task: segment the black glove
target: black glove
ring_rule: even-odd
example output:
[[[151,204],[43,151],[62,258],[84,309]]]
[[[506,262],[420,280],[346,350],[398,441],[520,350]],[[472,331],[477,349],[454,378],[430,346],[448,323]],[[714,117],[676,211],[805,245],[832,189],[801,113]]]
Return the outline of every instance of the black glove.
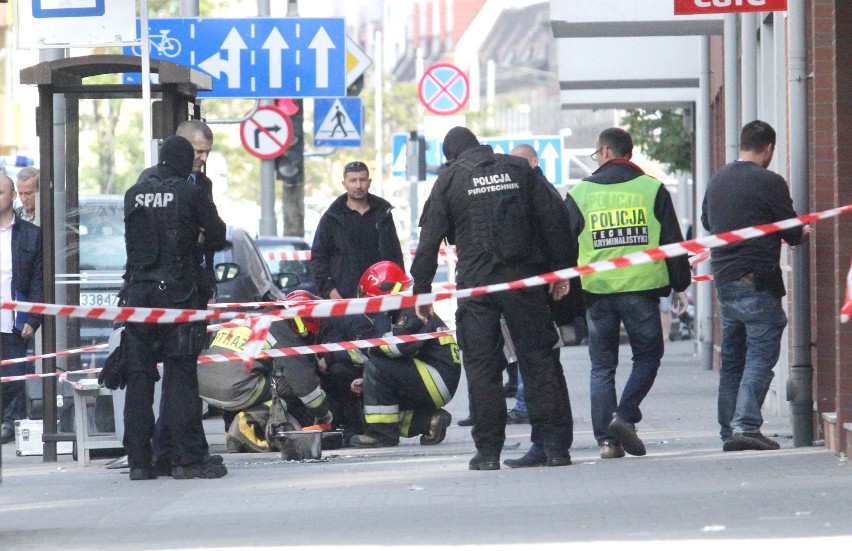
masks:
[[[112,390],[124,389],[127,381],[127,371],[123,361],[121,361],[121,347],[119,346],[108,356],[102,369],[98,377],[98,383]]]

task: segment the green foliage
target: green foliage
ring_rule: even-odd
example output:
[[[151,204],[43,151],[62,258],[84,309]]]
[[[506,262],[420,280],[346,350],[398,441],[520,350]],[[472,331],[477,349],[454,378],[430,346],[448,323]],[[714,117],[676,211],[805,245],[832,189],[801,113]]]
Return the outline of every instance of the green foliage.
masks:
[[[682,109],[659,110],[629,109],[621,120],[622,124],[628,128],[635,144],[650,158],[668,165],[672,171],[688,172],[692,170],[692,137],[685,127],[684,122],[684,113]]]

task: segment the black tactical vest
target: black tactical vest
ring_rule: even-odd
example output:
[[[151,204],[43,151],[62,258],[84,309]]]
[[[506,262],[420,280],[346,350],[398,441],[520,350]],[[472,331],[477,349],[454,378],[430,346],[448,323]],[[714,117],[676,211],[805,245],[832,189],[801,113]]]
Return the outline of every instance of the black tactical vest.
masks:
[[[453,182],[461,184],[452,191],[462,210],[461,215],[454,218],[458,221],[466,220],[467,231],[459,232],[459,249],[466,245],[489,251],[499,263],[514,264],[540,261],[530,203],[528,173],[520,166],[510,162],[486,161],[475,164],[465,158],[457,162],[456,172],[453,176]]]
[[[132,281],[159,281],[167,284],[193,275],[194,265],[194,244],[192,235],[182,235],[179,214],[180,196],[177,189],[182,180],[176,177],[163,179],[155,175],[149,175],[145,180],[133,186],[125,196],[125,237],[127,253],[127,271]]]

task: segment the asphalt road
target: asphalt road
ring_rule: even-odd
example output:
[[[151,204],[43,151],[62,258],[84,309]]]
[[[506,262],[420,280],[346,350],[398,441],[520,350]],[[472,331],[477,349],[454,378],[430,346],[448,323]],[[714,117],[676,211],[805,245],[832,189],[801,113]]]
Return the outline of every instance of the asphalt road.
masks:
[[[572,467],[472,472],[466,466],[474,450],[469,429],[453,425],[444,444],[422,448],[414,438],[393,449],[325,451],[322,460],[308,463],[284,462],[278,454],[224,454],[229,476],[218,480],[172,480],[130,482],[126,470],[106,470],[107,459],[98,459],[85,469],[63,455],[57,463],[44,463],[41,457],[15,457],[13,444],[3,445],[3,480],[0,489],[0,549],[224,549],[298,547],[348,549],[463,546],[495,548],[558,549],[607,549],[629,544],[630,548],[655,549],[753,548],[757,545],[824,545],[849,549],[852,539],[852,466],[823,447],[793,448],[789,420],[767,414],[764,433],[777,436],[783,446],[780,451],[722,453],[715,421],[716,374],[700,370],[691,342],[667,343],[667,353],[654,389],[643,406],[645,419],[638,427],[648,449],[648,456],[601,461],[592,435],[589,419],[587,351],[579,346],[561,349],[576,419]],[[504,459],[521,455],[529,443],[529,425],[510,425]],[[220,420],[205,421],[213,451],[225,451]],[[467,415],[466,389],[462,386],[448,408],[457,420]],[[623,384],[630,356],[629,348],[622,345],[619,381]]]

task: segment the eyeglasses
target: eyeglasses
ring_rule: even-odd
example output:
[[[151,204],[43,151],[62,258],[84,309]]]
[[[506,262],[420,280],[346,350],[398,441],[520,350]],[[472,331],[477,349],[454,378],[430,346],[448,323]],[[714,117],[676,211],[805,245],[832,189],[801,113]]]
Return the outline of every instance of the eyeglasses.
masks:
[[[367,165],[363,162],[359,161],[354,161],[345,165],[344,170],[344,174],[351,172],[362,172],[366,171],[369,172]]]
[[[603,148],[600,148],[591,154],[590,157],[593,161],[597,161],[597,157],[603,150]]]

